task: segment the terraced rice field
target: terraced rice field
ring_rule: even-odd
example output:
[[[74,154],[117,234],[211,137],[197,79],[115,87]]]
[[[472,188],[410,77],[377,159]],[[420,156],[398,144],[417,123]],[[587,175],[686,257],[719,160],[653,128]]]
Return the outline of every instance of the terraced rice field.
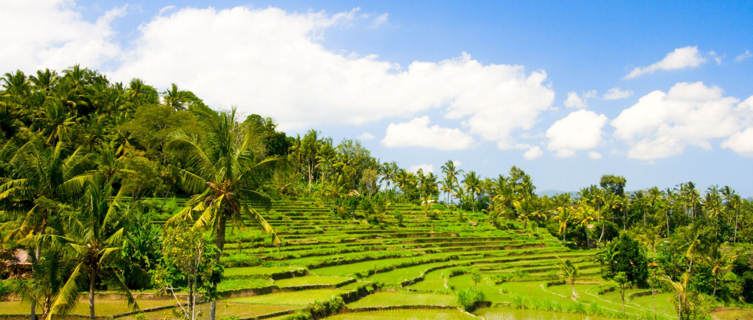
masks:
[[[393,205],[380,227],[361,220],[343,219],[335,215],[332,207],[312,200],[275,201],[265,215],[283,240],[283,246],[273,246],[268,236],[251,227],[231,230],[223,259],[236,265],[225,269],[225,280],[218,286],[225,296],[218,303],[218,318],[236,315],[239,319],[264,318],[282,319],[315,303],[342,297],[346,308],[329,319],[472,319],[480,316],[489,319],[604,319],[622,314],[620,298],[615,292],[600,294],[599,265],[594,263],[592,251],[567,249],[544,230],[499,230],[491,226],[483,214],[464,213],[464,221],[457,214],[439,206],[434,207],[442,212],[434,219],[427,217],[422,207],[406,204]],[[658,319],[673,318],[674,314],[667,294],[629,299],[626,312],[629,317],[638,318],[650,313],[652,320],[654,304]],[[474,315],[459,310],[456,291],[476,286],[490,303],[490,307],[478,309]],[[558,280],[558,264],[565,259],[571,259],[579,268],[580,276],[576,285],[577,301],[572,300],[570,285],[547,285]],[[142,301],[143,317],[147,319],[172,318],[170,307],[151,311],[147,308],[170,306],[171,299]],[[103,301],[102,315],[128,319],[134,318],[122,301]],[[28,308],[18,302],[5,302],[0,305],[0,313],[24,313]],[[81,303],[72,313],[86,315],[86,304]],[[393,212],[400,212],[405,217],[401,227],[393,216]],[[475,284],[471,273],[481,274],[481,280]],[[120,302],[120,306],[106,307],[110,302]],[[208,303],[199,308],[206,314]]]

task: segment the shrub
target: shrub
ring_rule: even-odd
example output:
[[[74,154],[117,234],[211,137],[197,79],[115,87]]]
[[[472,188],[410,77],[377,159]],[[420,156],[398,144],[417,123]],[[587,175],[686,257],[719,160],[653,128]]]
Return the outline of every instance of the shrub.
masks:
[[[484,294],[479,290],[475,288],[470,288],[462,290],[457,292],[458,303],[462,306],[464,310],[469,311],[473,311],[478,305],[478,304],[484,300]]]
[[[11,293],[13,288],[12,287],[11,280],[0,280],[0,301],[4,300],[6,296],[10,294]]]

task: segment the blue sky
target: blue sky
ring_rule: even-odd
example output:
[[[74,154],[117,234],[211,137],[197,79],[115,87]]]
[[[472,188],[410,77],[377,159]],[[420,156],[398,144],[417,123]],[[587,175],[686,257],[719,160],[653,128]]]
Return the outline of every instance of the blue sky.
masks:
[[[712,184],[730,185],[747,197],[753,194],[753,56],[753,2],[559,1],[456,1],[373,1],[369,2],[237,1],[44,1],[24,9],[25,3],[0,5],[0,38],[17,46],[0,50],[1,71],[19,68],[29,71],[41,67],[63,68],[77,62],[95,68],[121,82],[137,76],[161,88],[172,82],[195,92],[216,108],[238,107],[242,112],[271,115],[291,134],[312,127],[333,138],[357,137],[383,161],[397,161],[402,167],[432,166],[436,173],[444,160],[458,160],[464,170],[475,170],[486,176],[496,176],[515,164],[531,174],[539,190],[574,190],[596,182],[603,173],[626,175],[629,189],[672,186],[692,179],[702,189]],[[606,96],[610,89],[623,94]]]

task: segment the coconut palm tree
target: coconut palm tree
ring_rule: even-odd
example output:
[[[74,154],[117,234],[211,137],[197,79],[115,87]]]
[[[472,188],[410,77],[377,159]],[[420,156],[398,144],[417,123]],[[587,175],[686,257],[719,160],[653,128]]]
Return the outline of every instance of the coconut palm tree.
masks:
[[[187,191],[195,193],[176,217],[190,216],[195,219],[194,229],[210,229],[216,236],[216,245],[219,250],[217,262],[224,247],[226,228],[228,221],[240,222],[242,216],[251,216],[265,231],[273,234],[273,242],[279,245],[280,239],[258,210],[246,204],[249,200],[269,204],[270,198],[258,190],[270,165],[278,161],[276,157],[261,159],[255,158],[251,146],[254,138],[248,130],[243,130],[236,120],[236,110],[228,112],[203,115],[202,119],[208,130],[207,142],[202,145],[188,135],[177,133],[166,147],[185,161],[182,167],[178,169],[184,186]],[[215,319],[216,301],[212,301],[210,315],[210,319]]]
[[[458,176],[462,174],[462,170],[456,168],[455,161],[449,160],[440,168],[445,176],[444,177],[442,183],[443,184],[442,191],[445,192],[448,198],[448,203],[452,201],[453,194],[457,187],[458,183]]]
[[[469,171],[464,177],[463,182],[465,189],[472,204],[473,211],[476,211],[477,197],[481,194],[482,188],[482,184],[478,176],[475,171]]]
[[[11,199],[20,204],[22,215],[21,222],[6,235],[6,240],[22,240],[21,244],[31,252],[32,274],[36,264],[49,246],[44,245],[50,235],[62,235],[62,212],[69,211],[76,194],[82,192],[85,182],[92,176],[86,172],[89,157],[79,148],[70,152],[62,141],[50,147],[40,135],[34,135],[29,141],[17,149],[8,162],[13,171],[10,177],[3,179],[0,188],[0,201]],[[45,290],[36,287],[35,290],[49,293],[42,300],[49,301],[56,290]],[[37,300],[32,298],[30,315],[34,320]],[[35,285],[48,285],[43,282],[35,282]]]
[[[98,280],[112,280],[125,295],[130,306],[138,307],[126,284],[121,271],[115,263],[120,256],[120,250],[122,246],[124,230],[121,223],[123,214],[120,201],[124,187],[115,196],[112,184],[102,175],[98,174],[86,183],[87,187],[79,211],[74,214],[65,239],[72,248],[73,258],[77,263],[57,297],[46,319],[51,320],[53,314],[66,314],[78,301],[78,295],[80,291],[88,290],[88,298],[90,319],[95,319],[95,288]],[[81,283],[88,283],[88,287],[80,287]]]

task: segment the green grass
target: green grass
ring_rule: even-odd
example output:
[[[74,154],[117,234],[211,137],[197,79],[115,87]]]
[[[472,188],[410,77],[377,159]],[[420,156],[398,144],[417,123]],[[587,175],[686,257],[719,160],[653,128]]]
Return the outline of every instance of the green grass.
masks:
[[[121,299],[97,299],[95,302],[95,313],[99,316],[107,316],[134,311],[135,310],[128,306],[125,300]],[[29,302],[23,301],[2,301],[0,304],[0,314],[28,314],[30,310],[30,306]],[[136,301],[141,309],[172,305],[176,302],[171,299],[159,299],[155,300],[147,299]],[[88,299],[80,298],[77,304],[69,314],[84,315],[89,316],[89,310]]]
[[[308,275],[310,276],[297,277],[285,279],[277,280],[273,283],[282,288],[287,287],[291,287],[309,285],[335,285],[352,279],[351,277],[335,276],[328,276]]]
[[[418,293],[403,291],[391,292],[384,291],[380,292],[377,292],[348,305],[351,308],[371,307],[392,306],[417,305],[446,306],[453,306],[457,305],[456,297],[453,295],[429,293]]]
[[[235,303],[223,301],[217,302],[217,320],[229,316],[236,316],[240,318],[248,318],[283,311],[300,309],[300,306],[288,305],[256,305],[250,306],[247,304]],[[174,311],[181,312],[177,307],[175,310],[171,309],[142,313],[145,318],[152,320],[175,319]],[[198,305],[199,319],[207,319],[209,312],[209,304]],[[135,320],[137,315],[135,315],[117,319]]]
[[[340,289],[315,289],[313,290],[306,290],[287,292],[281,292],[254,296],[234,298],[226,300],[230,302],[248,304],[261,304],[284,305],[292,305],[305,306],[313,302],[329,300],[335,296],[346,292],[346,290]]]
[[[230,268],[225,269],[224,274],[225,277],[266,277],[274,273],[295,271],[300,269],[299,267],[283,266],[268,267],[262,266],[256,266],[252,267],[248,267]]]
[[[390,310],[382,311],[358,312],[339,314],[325,319],[334,320],[344,320],[348,319],[359,320],[382,320],[393,319],[416,320],[465,320],[476,319],[457,310],[417,309],[412,309],[410,310]]]
[[[232,278],[230,279],[226,279],[220,282],[218,286],[218,291],[222,292],[245,289],[250,289],[266,287],[270,286],[275,282],[271,279],[267,278]]]

